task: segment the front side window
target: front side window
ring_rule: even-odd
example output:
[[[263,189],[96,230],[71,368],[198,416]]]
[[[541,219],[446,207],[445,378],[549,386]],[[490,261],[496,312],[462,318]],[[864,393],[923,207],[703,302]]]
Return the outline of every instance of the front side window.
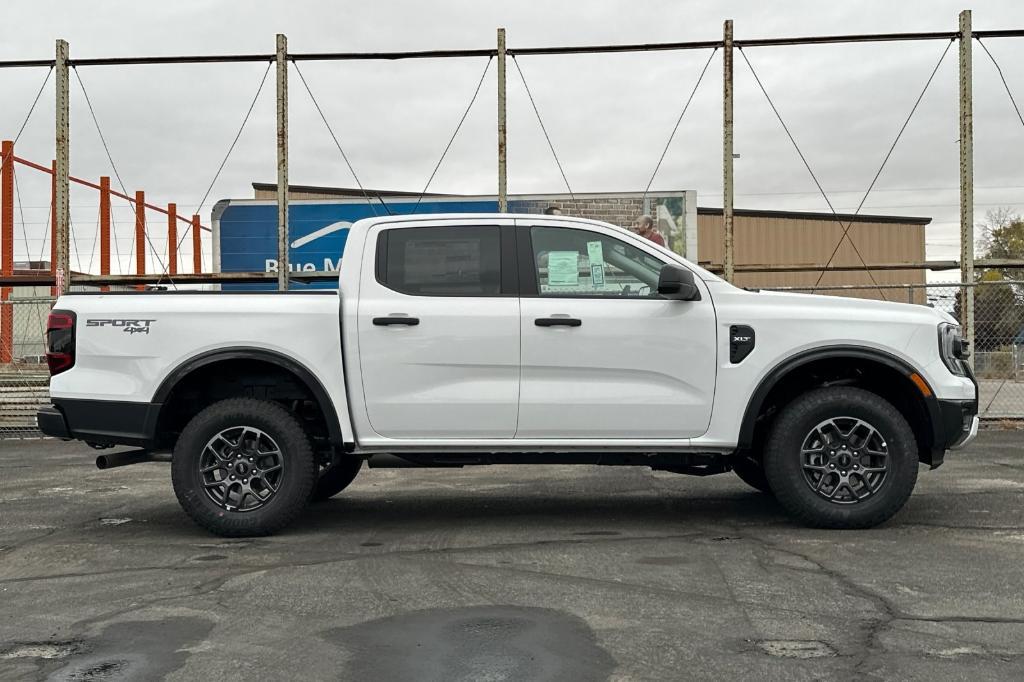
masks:
[[[657,298],[657,285],[663,262],[618,239],[590,231],[566,228],[532,227],[531,236],[539,295],[543,297],[570,296]]]
[[[377,276],[380,282],[393,290],[413,295],[438,296],[497,296],[501,292],[500,235],[498,226],[467,226],[463,227],[428,227],[393,229],[381,233],[378,246],[385,257],[378,260]]]

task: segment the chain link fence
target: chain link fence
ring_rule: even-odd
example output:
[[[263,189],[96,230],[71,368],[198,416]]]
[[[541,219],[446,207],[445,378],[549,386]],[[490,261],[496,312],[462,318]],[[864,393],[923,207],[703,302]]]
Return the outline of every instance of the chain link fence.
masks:
[[[975,336],[972,352],[975,372],[979,385],[979,410],[982,417],[990,419],[1024,419],[1024,281],[1009,281],[980,282],[975,285]],[[853,285],[815,288],[814,293],[915,303],[939,309],[960,320],[960,292],[967,284],[945,283],[902,285]],[[779,288],[777,290],[810,293],[811,289]]]
[[[45,360],[44,339],[47,315],[55,299],[49,296],[49,288],[14,288],[0,304],[0,438],[38,436],[35,415],[39,407],[48,403],[48,372]]]

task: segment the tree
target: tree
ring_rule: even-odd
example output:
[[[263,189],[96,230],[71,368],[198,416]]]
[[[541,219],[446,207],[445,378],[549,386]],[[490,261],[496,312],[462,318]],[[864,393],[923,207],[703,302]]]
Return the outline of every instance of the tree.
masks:
[[[977,280],[983,284],[975,288],[975,346],[978,351],[994,351],[1008,347],[1024,328],[1024,289],[1021,285],[1009,283],[1024,280],[1024,268],[1020,267],[984,268],[976,271]],[[987,259],[1024,259],[1024,218],[1007,207],[987,212],[986,221],[982,226],[982,236],[979,242],[979,257]],[[960,320],[960,300],[957,296],[953,315]]]
[[[979,242],[980,257],[990,259],[1024,259],[1024,217],[1008,208],[1004,207],[987,212],[985,222],[982,226],[982,236]],[[1021,281],[1024,277],[1024,268],[996,268],[1000,279]],[[983,275],[988,271],[982,271]]]

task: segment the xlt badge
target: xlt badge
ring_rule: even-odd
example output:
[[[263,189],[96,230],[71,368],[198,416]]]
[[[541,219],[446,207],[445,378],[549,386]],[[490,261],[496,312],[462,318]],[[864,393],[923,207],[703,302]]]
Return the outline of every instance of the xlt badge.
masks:
[[[752,327],[745,325],[730,325],[730,362],[735,365],[745,359],[753,349],[755,344],[755,333]]]

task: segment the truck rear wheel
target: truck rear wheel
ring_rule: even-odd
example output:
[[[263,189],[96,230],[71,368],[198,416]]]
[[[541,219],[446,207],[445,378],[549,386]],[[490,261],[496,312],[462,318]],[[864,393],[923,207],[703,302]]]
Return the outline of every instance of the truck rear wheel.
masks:
[[[305,508],[316,480],[317,466],[307,434],[293,415],[276,403],[245,398],[222,400],[204,409],[188,423],[176,443],[172,459],[172,483],[179,502],[188,515],[198,524],[218,535],[229,537],[268,535],[282,529]]]
[[[773,427],[765,452],[765,472],[770,486],[781,505],[794,516],[809,526],[827,528],[868,528],[886,521],[904,505],[915,485],[918,469],[918,456],[915,438],[904,417],[888,402],[876,394],[858,388],[841,386],[817,389],[804,394],[785,407]]]
[[[350,455],[348,456],[341,456],[328,468],[322,472],[315,485],[311,497],[311,501],[316,502],[326,500],[341,492],[351,484],[361,469],[362,460]]]

